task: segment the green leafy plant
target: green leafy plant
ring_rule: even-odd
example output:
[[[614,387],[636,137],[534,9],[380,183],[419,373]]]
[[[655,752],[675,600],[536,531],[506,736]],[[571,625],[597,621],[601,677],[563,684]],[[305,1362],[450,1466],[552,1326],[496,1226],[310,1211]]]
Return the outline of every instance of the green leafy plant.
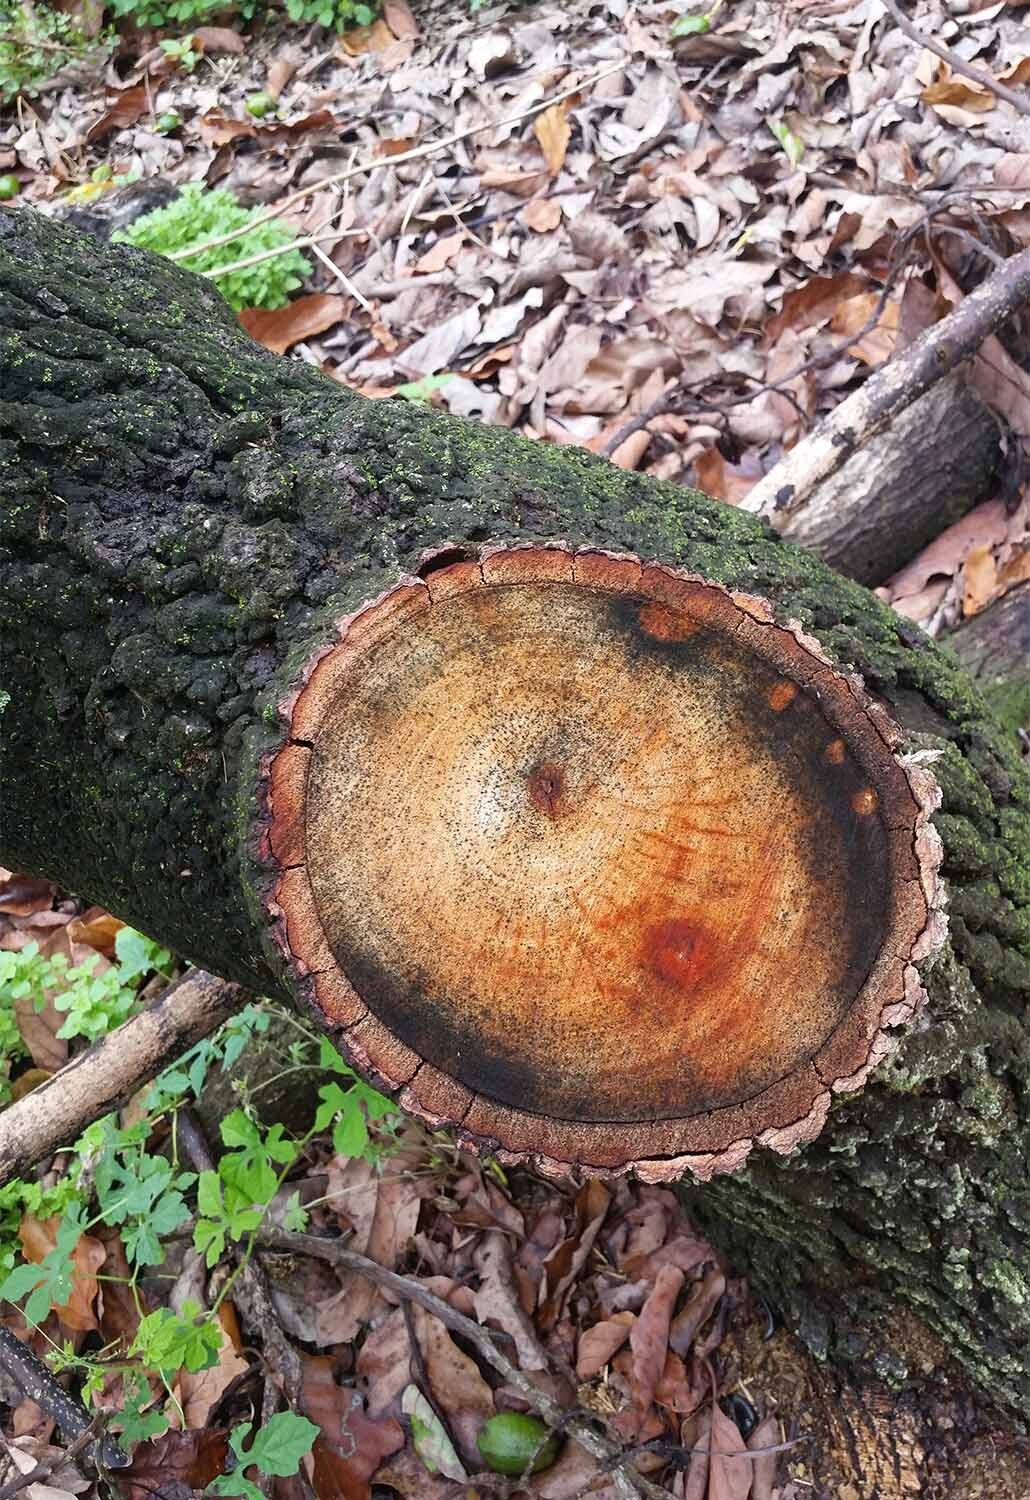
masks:
[[[18,0],[0,0],[0,102],[12,99],[21,93],[31,93],[64,65],[94,52],[106,51],[111,40],[108,35],[90,39],[71,16],[55,10],[44,4],[24,5]]]
[[[16,1302],[36,1326],[73,1294],[76,1275],[74,1252],[81,1238],[101,1224],[118,1229],[129,1265],[128,1286],[140,1309],[140,1320],[129,1345],[82,1354],[68,1344],[51,1348],[51,1367],[74,1375],[87,1402],[101,1400],[115,1372],[122,1378],[123,1401],[112,1423],[126,1445],[165,1432],[174,1403],[171,1391],[178,1370],[197,1372],[215,1365],[224,1342],[218,1311],[253,1250],[256,1232],[274,1198],[281,1204],[286,1179],[313,1134],[328,1130],[338,1152],[376,1162],[388,1156],[398,1116],[391,1102],[362,1081],[327,1040],[314,1034],[295,1015],[288,1018],[297,1039],[282,1050],[282,1073],[332,1070],[335,1080],[320,1087],[317,1115],[303,1137],[293,1139],[278,1122],[266,1127],[256,1120],[246,1089],[241,1104],[221,1121],[223,1151],[216,1169],[199,1174],[182,1170],[178,1157],[174,1110],[200,1093],[210,1068],[234,1064],[251,1038],[269,1029],[269,1005],[250,1005],[158,1077],[139,1104],[145,1115],[126,1127],[112,1114],[90,1126],[77,1143],[68,1176],[50,1190],[18,1179],[0,1190],[0,1297]],[[176,1312],[165,1306],[146,1312],[139,1300],[138,1279],[165,1259],[164,1238],[179,1231],[194,1213],[194,1243],[212,1267],[232,1247],[237,1268],[225,1278],[211,1308],[187,1301]],[[295,1474],[316,1433],[307,1421],[286,1412],[268,1422],[244,1449],[250,1426],[237,1428],[230,1441],[237,1464],[232,1474],[221,1476],[207,1493],[255,1497],[261,1493],[243,1473],[251,1465],[266,1476]],[[127,987],[168,955],[137,933],[124,928],[116,969]],[[50,1253],[39,1263],[24,1261],[18,1232],[26,1213],[43,1220],[58,1218]],[[41,984],[48,961],[26,951],[1,956],[8,991]],[[305,1230],[308,1215],[293,1191],[281,1220],[291,1229]],[[161,1139],[172,1144],[168,1155],[151,1151],[156,1125],[171,1120]],[[3,990],[0,986],[0,1019],[4,1014]],[[263,1071],[260,1087],[273,1080]]]
[[[253,1423],[245,1423],[235,1428],[230,1435],[229,1444],[236,1461],[234,1472],[220,1476],[209,1485],[206,1494],[213,1495],[244,1496],[248,1500],[262,1500],[262,1491],[244,1476],[243,1470],[253,1465],[261,1474],[271,1477],[287,1477],[298,1472],[301,1460],[311,1450],[319,1429],[305,1418],[290,1412],[282,1412],[273,1416],[255,1433],[250,1448],[244,1449],[243,1445],[252,1428]]]
[[[11,1039],[14,1001],[29,999],[37,1011],[42,1010],[51,992],[55,1009],[68,1014],[56,1035],[61,1039],[84,1037],[92,1043],[126,1019],[137,1006],[140,977],[152,971],[163,972],[171,962],[171,953],[132,929],[122,928],[115,938],[116,963],[99,974],[94,973],[100,959],[97,954],[72,967],[64,955],[43,956],[34,941],[15,954],[0,950],[0,1040],[8,1039],[16,1055],[23,1050],[20,1037]]]
[[[247,232],[228,244],[206,250],[184,262],[194,272],[212,272],[270,250],[283,250],[278,256],[216,277],[215,284],[235,310],[251,307],[270,309],[283,307],[311,270],[310,264],[297,250],[287,249],[297,232],[278,218],[255,224],[261,210],[243,207],[227,189],[208,189],[196,182],[183,187],[172,203],[145,215],[113,237],[166,256],[245,227]]]
[[[107,7],[110,13],[117,18],[129,18],[139,27],[165,28],[174,26],[187,27],[202,24],[225,12],[229,7],[225,0],[107,0]]]
[[[285,0],[285,9],[290,20],[297,24],[309,24],[316,23],[328,29],[343,31],[353,26],[370,25],[374,19],[377,7],[361,3],[357,0]]]
[[[160,47],[167,57],[176,62],[188,73],[192,74],[201,60],[202,53],[195,45],[195,38],[191,33],[181,38],[161,40]]]

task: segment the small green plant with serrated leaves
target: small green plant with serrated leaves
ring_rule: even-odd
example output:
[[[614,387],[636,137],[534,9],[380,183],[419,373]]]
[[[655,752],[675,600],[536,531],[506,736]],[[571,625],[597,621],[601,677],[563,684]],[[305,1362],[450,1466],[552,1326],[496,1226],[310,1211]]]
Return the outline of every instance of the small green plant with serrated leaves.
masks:
[[[358,0],[285,0],[285,10],[290,20],[297,24],[315,24],[341,32],[351,27],[370,25],[375,17],[377,7],[362,3]]]
[[[127,18],[139,27],[167,28],[196,26],[207,22],[224,13],[229,8],[224,0],[107,0],[107,9],[116,19]]]
[[[252,1429],[252,1423],[245,1423],[233,1429],[229,1439],[230,1448],[235,1460],[234,1472],[219,1476],[207,1487],[206,1495],[244,1496],[246,1500],[263,1500],[262,1493],[256,1484],[244,1477],[244,1470],[252,1466],[267,1477],[287,1477],[298,1473],[302,1458],[310,1452],[319,1429],[305,1418],[290,1412],[281,1412],[271,1417],[254,1435],[249,1448],[243,1446]]]
[[[0,103],[22,94],[32,94],[65,64],[105,53],[111,47],[109,34],[90,39],[72,16],[42,4],[25,5],[19,0],[0,0]]]
[[[93,955],[73,967],[64,954],[43,955],[35,941],[15,953],[0,950],[0,1041],[9,1041],[15,1057],[25,1051],[20,1037],[11,1038],[14,1002],[29,999],[37,1011],[43,1010],[49,994],[57,1011],[68,1013],[56,1035],[64,1041],[79,1038],[95,1041],[126,1019],[139,1005],[139,981],[151,971],[164,975],[171,963],[171,952],[129,928],[121,928],[115,938],[116,962],[98,974],[99,955]]]
[[[262,210],[242,206],[228,189],[208,189],[200,183],[186,184],[172,202],[145,215],[112,237],[163,255],[183,251],[234,231],[247,230],[229,243],[205,250],[182,261],[186,268],[198,273],[212,272],[272,250],[282,251],[272,258],[214,277],[213,282],[234,309],[253,308],[274,309],[284,306],[311,272],[311,265],[298,250],[288,248],[296,236],[295,228],[275,218],[258,223]]]

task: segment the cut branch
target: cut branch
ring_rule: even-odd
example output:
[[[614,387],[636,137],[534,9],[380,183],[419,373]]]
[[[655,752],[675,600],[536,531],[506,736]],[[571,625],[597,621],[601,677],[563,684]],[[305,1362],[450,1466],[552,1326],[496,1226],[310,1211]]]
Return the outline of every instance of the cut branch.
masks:
[[[875,371],[869,379],[757,483],[742,503],[741,509],[764,516],[779,532],[793,537],[794,523],[817,487],[840,469],[846,460],[882,431],[931,386],[975,354],[984,341],[1030,300],[1030,248],[1013,256],[962,301],[954,311],[920,335],[909,347]]]
[[[194,972],[172,985],[146,1007],[0,1114],[0,1185],[28,1172],[33,1165],[60,1147],[70,1145],[90,1123],[118,1107],[186,1050],[227,1020],[245,1002],[244,992],[236,985],[202,972]]]

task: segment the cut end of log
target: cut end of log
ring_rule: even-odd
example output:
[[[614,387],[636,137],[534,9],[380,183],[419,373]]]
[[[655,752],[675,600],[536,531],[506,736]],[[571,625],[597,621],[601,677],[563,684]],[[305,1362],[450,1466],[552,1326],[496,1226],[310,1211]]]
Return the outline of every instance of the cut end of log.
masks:
[[[938,794],[926,768],[904,763],[890,719],[797,628],[776,623],[763,601],[634,557],[544,545],[436,553],[420,571],[339,624],[339,639],[313,661],[287,706],[288,739],[268,765],[266,851],[275,875],[269,902],[278,940],[300,988],[357,1066],[396,1093],[406,1108],[508,1158],[615,1173],[635,1165],[651,1179],[736,1169],[757,1141],[784,1152],[819,1133],[833,1091],[857,1087],[923,999],[915,966],[941,939],[936,876],[940,847],[928,822]]]

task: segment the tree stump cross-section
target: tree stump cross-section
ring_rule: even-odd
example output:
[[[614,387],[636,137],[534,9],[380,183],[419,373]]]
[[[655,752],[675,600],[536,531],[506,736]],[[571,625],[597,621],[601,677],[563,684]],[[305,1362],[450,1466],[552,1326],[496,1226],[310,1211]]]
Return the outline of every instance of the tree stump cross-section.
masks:
[[[940,795],[927,767],[896,753],[900,735],[856,679],[832,669],[815,640],[775,620],[764,601],[628,555],[550,545],[437,549],[412,576],[338,623],[338,641],[312,658],[282,710],[287,739],[265,766],[263,854],[271,875],[266,901],[277,941],[303,992],[358,1066],[399,1093],[404,1107],[510,1159],[530,1157],[554,1171],[574,1162],[598,1171],[637,1170],[655,1181],[736,1169],[757,1141],[784,1152],[820,1132],[834,1090],[856,1089],[925,999],[916,968],[944,939],[938,887],[939,839],[927,822]]]

